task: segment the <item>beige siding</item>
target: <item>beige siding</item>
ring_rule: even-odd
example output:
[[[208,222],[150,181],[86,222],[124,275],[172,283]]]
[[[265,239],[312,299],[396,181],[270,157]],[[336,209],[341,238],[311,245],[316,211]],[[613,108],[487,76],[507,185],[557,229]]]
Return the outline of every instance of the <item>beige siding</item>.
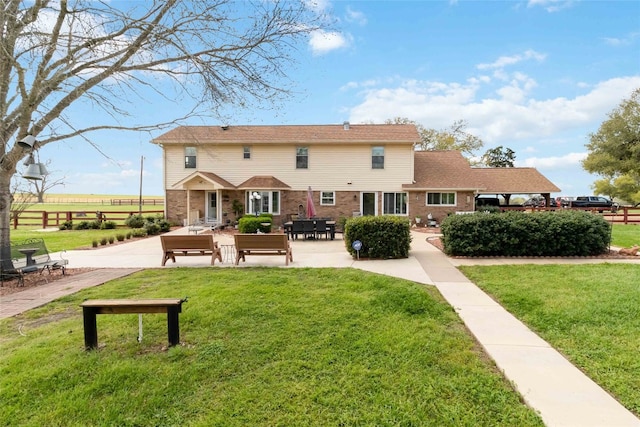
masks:
[[[243,159],[243,147],[239,145],[216,145],[198,146],[197,169],[184,169],[184,148],[180,146],[165,146],[165,188],[172,189],[174,184],[196,171],[212,172],[237,186],[253,176],[268,175],[273,176],[290,186],[292,190],[304,190],[310,185],[314,190],[349,191],[401,191],[401,185],[413,182],[413,149],[410,144],[385,146],[385,168],[381,170],[371,169],[371,145],[335,145],[327,146],[313,145],[309,146],[309,168],[305,170],[295,169],[295,147],[291,145],[251,145],[251,159]]]

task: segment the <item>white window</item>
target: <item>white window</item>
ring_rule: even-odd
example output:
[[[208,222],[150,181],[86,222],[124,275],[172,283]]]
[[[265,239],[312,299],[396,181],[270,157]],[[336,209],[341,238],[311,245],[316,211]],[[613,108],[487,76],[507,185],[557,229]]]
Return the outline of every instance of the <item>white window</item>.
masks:
[[[452,192],[450,193],[427,193],[427,205],[437,205],[456,206],[456,193]]]
[[[323,205],[335,205],[335,192],[331,191],[321,191],[320,194],[320,204]]]
[[[401,192],[403,193],[383,193],[383,213],[390,215],[407,215],[407,193]]]
[[[243,158],[246,159],[251,159],[251,147],[249,146],[244,146],[243,149]]]
[[[196,147],[185,147],[185,168],[196,168],[196,156],[197,152]]]
[[[380,146],[376,146],[372,147],[372,169],[384,169],[384,147]]]
[[[251,190],[246,193],[245,200],[245,205],[247,208],[246,213],[251,214],[270,213],[276,215],[280,214],[280,191]]]

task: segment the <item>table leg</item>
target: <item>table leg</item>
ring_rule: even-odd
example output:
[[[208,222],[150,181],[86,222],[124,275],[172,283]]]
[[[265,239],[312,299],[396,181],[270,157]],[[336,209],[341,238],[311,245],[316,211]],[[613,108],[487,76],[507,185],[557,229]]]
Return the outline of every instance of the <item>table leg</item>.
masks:
[[[95,308],[87,307],[83,307],[83,317],[84,329],[85,349],[88,350],[95,349],[98,347],[97,330],[96,312]]]
[[[180,339],[179,334],[179,307],[168,307],[167,315],[168,335],[168,339],[170,346],[174,346],[179,344]]]

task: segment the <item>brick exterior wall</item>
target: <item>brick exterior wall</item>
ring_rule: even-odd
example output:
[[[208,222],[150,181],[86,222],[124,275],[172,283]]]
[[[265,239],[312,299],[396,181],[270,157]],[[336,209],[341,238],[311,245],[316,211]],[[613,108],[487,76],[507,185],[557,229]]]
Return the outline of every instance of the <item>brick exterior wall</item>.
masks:
[[[424,191],[408,192],[408,210],[412,223],[415,222],[415,217],[420,216],[425,223],[428,215],[430,213],[439,224],[448,214],[453,214],[457,211],[473,211],[474,192],[457,192],[457,206],[426,206],[426,195]],[[172,222],[181,225],[191,211],[198,210],[200,219],[205,216],[206,192],[202,190],[192,190],[189,199],[191,205],[187,207],[187,190],[166,190],[167,219]],[[354,191],[336,192],[335,205],[329,206],[319,204],[319,192],[313,192],[316,217],[329,217],[337,220],[342,217],[352,217],[354,211],[360,211],[360,191]],[[281,191],[281,198],[280,215],[274,215],[274,225],[279,226],[285,222],[291,220],[291,216],[297,214],[306,215],[306,191]],[[232,223],[237,220],[232,209],[233,200],[237,199],[244,205],[245,191],[233,191],[223,190],[219,202],[223,214],[222,221]],[[382,210],[382,193],[378,193],[378,200],[379,214]]]

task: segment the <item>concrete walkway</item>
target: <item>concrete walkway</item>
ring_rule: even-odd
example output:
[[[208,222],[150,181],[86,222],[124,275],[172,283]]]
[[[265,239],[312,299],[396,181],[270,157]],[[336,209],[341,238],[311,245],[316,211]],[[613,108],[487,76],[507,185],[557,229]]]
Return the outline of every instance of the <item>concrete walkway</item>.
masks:
[[[459,315],[465,324],[497,366],[514,385],[528,405],[538,411],[547,426],[613,427],[618,426],[640,426],[640,420],[569,362],[563,356],[514,317],[460,273],[455,266],[467,264],[567,263],[604,262],[592,259],[527,259],[510,260],[498,259],[476,260],[449,258],[426,241],[427,235],[413,231],[410,258],[399,260],[371,261],[354,261],[344,248],[344,240],[315,241],[296,240],[292,242],[294,261],[289,267],[284,267],[284,256],[264,257],[247,257],[239,266],[272,266],[284,268],[316,267],[351,267],[435,286]],[[92,267],[100,270],[78,275],[43,286],[4,297],[0,303],[0,318],[9,317],[86,287],[94,286],[145,268],[160,268],[162,254],[159,236],[94,250],[69,251],[65,254],[71,268]],[[174,265],[170,261],[165,268],[182,267],[209,267],[209,259],[205,257],[179,257]],[[231,256],[232,237],[222,234],[215,237],[223,248],[224,263],[215,265],[223,268],[234,267]],[[636,260],[613,260],[619,262],[640,263],[640,257]],[[186,228],[171,233],[186,234]]]

